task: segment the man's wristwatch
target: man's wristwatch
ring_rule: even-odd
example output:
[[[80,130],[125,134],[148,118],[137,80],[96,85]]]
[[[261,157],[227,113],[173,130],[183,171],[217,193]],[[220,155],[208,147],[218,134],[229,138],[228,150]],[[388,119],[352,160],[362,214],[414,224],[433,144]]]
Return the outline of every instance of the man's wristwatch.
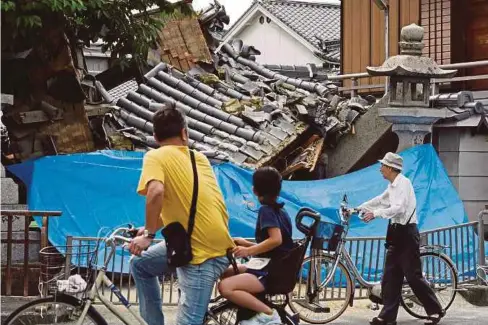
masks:
[[[143,233],[143,236],[147,238],[153,239],[155,238],[155,234],[149,233],[149,232],[146,228]]]

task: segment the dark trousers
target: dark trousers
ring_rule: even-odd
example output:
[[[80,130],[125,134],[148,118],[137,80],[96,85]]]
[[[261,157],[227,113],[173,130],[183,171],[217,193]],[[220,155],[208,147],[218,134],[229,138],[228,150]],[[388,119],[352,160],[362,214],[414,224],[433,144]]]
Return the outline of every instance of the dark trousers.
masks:
[[[419,245],[420,239],[418,229],[416,224],[410,224],[402,228],[402,240],[397,244],[393,243],[389,245],[386,257],[384,274],[382,280],[382,296],[384,305],[378,317],[389,322],[396,320],[400,303],[402,286],[404,277],[405,277],[414,294],[423,305],[428,315],[439,314],[442,312],[442,308],[434,292],[430,287],[423,276],[421,266]]]

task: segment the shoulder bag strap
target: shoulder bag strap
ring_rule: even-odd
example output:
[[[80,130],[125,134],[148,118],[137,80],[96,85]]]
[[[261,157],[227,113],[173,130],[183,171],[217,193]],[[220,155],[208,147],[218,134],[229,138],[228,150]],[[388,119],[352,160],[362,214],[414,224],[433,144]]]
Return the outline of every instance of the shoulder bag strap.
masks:
[[[406,224],[407,225],[410,223],[411,219],[412,218],[414,213],[415,213],[416,209],[415,207],[414,209]]]
[[[196,209],[198,194],[198,176],[194,151],[190,149],[190,156],[192,165],[194,182],[193,187],[192,201],[191,203],[189,219],[188,228],[187,233],[188,231],[188,235],[190,238],[193,231],[195,221]]]

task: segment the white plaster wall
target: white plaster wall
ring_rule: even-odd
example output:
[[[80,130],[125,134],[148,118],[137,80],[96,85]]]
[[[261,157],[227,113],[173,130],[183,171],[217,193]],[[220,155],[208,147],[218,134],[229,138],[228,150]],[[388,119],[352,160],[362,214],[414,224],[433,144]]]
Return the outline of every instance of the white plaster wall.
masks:
[[[252,45],[260,51],[261,55],[256,56],[258,63],[265,64],[300,65],[305,65],[308,63],[314,63],[321,65],[322,61],[314,56],[313,52],[311,51],[272,21],[268,23],[265,16],[263,25],[259,21],[260,13],[258,12],[256,16],[250,20],[250,24],[232,38],[237,39],[241,39],[246,45]]]

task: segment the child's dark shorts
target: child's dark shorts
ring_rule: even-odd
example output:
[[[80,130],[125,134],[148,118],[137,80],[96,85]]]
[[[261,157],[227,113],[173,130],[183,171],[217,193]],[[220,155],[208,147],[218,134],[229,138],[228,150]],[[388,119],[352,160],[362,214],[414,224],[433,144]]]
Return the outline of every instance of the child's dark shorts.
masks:
[[[256,276],[266,290],[267,286],[267,281],[268,271],[266,267],[260,270],[248,269],[247,268],[246,273]]]

